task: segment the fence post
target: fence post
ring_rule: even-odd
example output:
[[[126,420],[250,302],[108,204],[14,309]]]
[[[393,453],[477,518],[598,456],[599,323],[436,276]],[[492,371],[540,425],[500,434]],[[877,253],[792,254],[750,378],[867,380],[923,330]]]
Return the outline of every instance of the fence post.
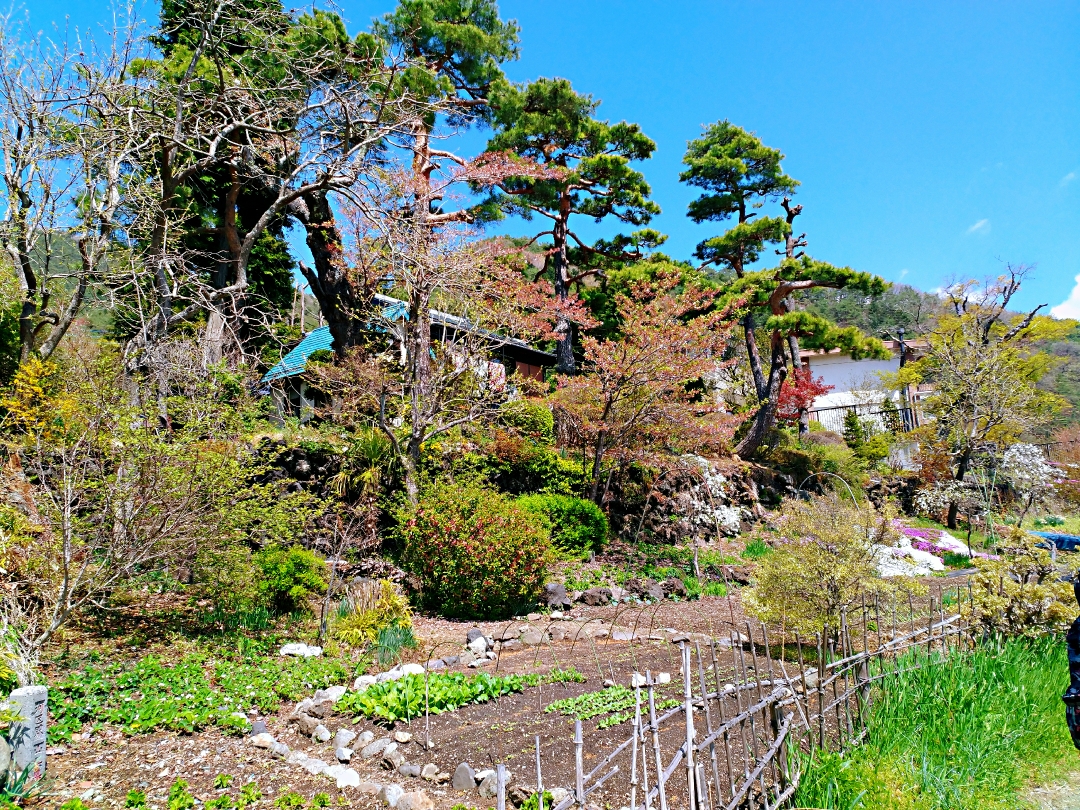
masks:
[[[583,752],[583,745],[582,722],[577,720],[574,727],[575,763],[575,802],[580,807],[584,807]]]
[[[500,763],[496,765],[497,806],[497,810],[506,810],[506,769],[504,764]]]
[[[696,774],[694,758],[694,749],[695,731],[693,719],[693,705],[692,694],[690,648],[688,643],[684,641],[681,645],[684,688],[683,692],[686,736],[685,744],[686,748],[685,759],[686,773],[688,792],[688,803],[690,810],[696,810],[697,805],[696,798],[695,780]]]
[[[543,795],[544,791],[542,778],[541,759],[541,752],[540,737],[538,734],[535,738],[536,765],[538,806],[538,810],[544,810],[544,799]]]
[[[778,748],[776,756],[780,759],[779,780],[780,778],[780,791],[781,793],[787,789],[790,781],[790,776],[787,739],[785,738]],[[784,712],[781,706],[774,704],[771,711],[772,717],[771,717],[774,736],[775,739],[780,736],[784,717]]]

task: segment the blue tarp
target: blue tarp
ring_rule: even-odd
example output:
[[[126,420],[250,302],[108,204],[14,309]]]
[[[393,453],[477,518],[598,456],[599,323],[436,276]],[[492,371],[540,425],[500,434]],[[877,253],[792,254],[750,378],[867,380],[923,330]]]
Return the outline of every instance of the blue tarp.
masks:
[[[1050,541],[1055,545],[1057,549],[1068,552],[1080,550],[1080,536],[1048,532],[1032,531],[1030,533]]]

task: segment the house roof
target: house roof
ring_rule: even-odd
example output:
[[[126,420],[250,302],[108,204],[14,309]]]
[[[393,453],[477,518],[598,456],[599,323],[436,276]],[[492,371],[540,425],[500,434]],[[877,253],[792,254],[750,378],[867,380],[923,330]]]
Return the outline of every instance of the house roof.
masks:
[[[829,355],[848,355],[842,348],[835,348],[830,350],[810,349],[800,349],[800,359],[805,360],[815,357],[823,357]],[[922,338],[914,338],[905,341],[908,357],[917,356],[929,345],[927,340]],[[883,346],[895,355],[899,354],[900,342],[896,340],[883,340]]]
[[[466,332],[476,334],[486,339],[506,357],[516,361],[541,366],[551,366],[556,361],[554,355],[534,348],[520,339],[507,337],[478,327],[466,319],[436,310],[431,310],[432,336],[440,340],[445,339],[447,333]],[[308,359],[316,350],[333,350],[333,340],[328,325],[316,329],[307,335],[284,357],[267,371],[260,382],[265,383],[303,373]],[[406,302],[376,293],[375,300],[382,308],[382,317],[388,321],[405,320],[409,318]],[[382,327],[375,325],[375,329],[383,331]]]
[[[303,373],[310,355],[319,350],[332,350],[333,339],[328,326],[322,326],[309,333],[289,352],[279,361],[270,368],[262,378],[260,382],[265,383]]]

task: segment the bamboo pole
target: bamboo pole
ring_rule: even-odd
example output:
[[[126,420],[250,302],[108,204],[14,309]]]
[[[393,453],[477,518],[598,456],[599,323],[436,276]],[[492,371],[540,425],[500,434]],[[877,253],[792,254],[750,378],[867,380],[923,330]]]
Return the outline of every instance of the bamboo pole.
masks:
[[[541,752],[540,735],[535,736],[535,748],[536,770],[537,783],[538,803],[538,810],[544,810],[544,793],[541,763]]]
[[[583,743],[582,724],[580,720],[576,720],[574,726],[575,764],[575,802],[580,808],[584,808],[583,751]]]
[[[668,810],[664,772],[661,755],[657,721],[656,717],[654,685],[651,672],[647,672],[647,679],[646,684],[648,692],[648,697],[651,733],[657,777],[657,789],[660,802],[660,810]]]
[[[683,679],[683,698],[685,722],[685,755],[684,760],[686,773],[688,796],[688,803],[690,810],[697,810],[695,778],[696,774],[694,751],[695,730],[694,726],[691,672],[690,647],[688,643],[682,641],[681,645]]]

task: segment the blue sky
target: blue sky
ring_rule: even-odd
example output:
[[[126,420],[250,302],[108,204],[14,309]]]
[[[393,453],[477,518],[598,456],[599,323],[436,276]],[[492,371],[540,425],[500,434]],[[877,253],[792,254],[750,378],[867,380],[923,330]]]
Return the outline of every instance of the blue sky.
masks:
[[[602,101],[600,116],[637,122],[659,144],[654,158],[641,165],[664,212],[653,224],[671,236],[664,251],[682,259],[720,226],[692,224],[684,215],[693,192],[676,181],[685,144],[707,123],[726,117],[786,153],[785,170],[802,183],[796,198],[805,208],[799,222],[814,256],[931,290],[949,280],[998,275],[1006,262],[1038,265],[1018,304],[1051,303],[1062,316],[1080,317],[1080,100],[1080,4],[1041,2],[659,2],[604,0],[502,0],[502,13],[522,25],[522,58],[506,70],[513,81],[559,75]],[[70,13],[80,25],[109,19],[109,4],[34,0],[30,11],[36,28]],[[392,2],[338,1],[353,31],[392,7]],[[511,222],[502,230],[526,234],[529,224]],[[615,232],[611,227],[581,228],[596,236]],[[484,137],[473,135],[464,144],[479,150]]]

